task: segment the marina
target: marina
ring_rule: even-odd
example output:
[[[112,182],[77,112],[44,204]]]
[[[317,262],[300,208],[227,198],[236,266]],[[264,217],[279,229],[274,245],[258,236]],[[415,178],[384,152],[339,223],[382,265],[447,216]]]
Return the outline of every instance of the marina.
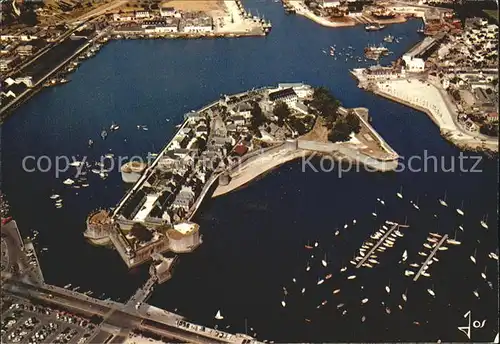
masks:
[[[444,235],[437,244],[435,244],[433,249],[431,253],[429,254],[419,270],[413,279],[413,281],[417,281],[420,276],[428,269],[429,264],[440,247],[445,243],[448,238],[448,235]]]

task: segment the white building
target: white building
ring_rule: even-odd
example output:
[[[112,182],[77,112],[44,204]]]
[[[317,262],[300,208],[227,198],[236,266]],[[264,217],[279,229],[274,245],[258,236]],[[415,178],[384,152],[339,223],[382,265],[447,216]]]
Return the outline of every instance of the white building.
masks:
[[[269,93],[269,100],[272,102],[284,102],[288,104],[290,106],[292,105],[299,100],[299,98],[293,88],[286,88]]]
[[[177,12],[176,11],[174,7],[172,7],[162,6],[160,9],[160,13],[161,17],[175,17]]]
[[[416,58],[412,56],[408,55],[403,55],[403,61],[405,62],[406,70],[409,72],[423,72],[425,69],[425,61],[421,58]]]
[[[338,7],[341,5],[340,0],[323,0],[321,4],[323,8],[327,8]]]
[[[138,19],[145,19],[150,18],[150,13],[147,11],[139,11],[135,12],[135,18]]]

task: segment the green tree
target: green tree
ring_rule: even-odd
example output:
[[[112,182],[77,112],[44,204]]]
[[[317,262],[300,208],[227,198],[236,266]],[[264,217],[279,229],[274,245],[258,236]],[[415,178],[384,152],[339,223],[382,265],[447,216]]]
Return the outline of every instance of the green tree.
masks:
[[[324,87],[314,88],[313,98],[310,105],[315,109],[320,116],[327,118],[333,116],[331,120],[336,121],[337,111],[340,104],[336,98],[332,96],[328,89]]]
[[[338,120],[328,135],[328,140],[332,142],[341,142],[348,141],[350,138],[351,130],[352,132],[351,128],[347,122],[343,120]]]
[[[251,119],[251,123],[252,129],[256,130],[264,123],[266,119],[259,104],[260,103],[254,102],[253,105],[251,112],[252,117]]]
[[[283,102],[277,102],[274,107],[273,110],[273,114],[278,118],[278,122],[281,126],[283,124],[285,119],[289,116],[291,112],[287,104]]]
[[[352,132],[357,133],[355,134],[359,133],[359,132],[361,128],[360,124],[360,120],[358,116],[352,113],[348,113],[345,119],[346,122],[350,128]]]

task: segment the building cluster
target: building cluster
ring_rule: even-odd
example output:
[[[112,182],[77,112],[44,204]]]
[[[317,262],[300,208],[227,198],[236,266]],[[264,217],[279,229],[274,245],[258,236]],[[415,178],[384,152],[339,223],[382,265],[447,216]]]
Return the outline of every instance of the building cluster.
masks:
[[[138,33],[151,34],[178,33],[210,33],[214,31],[214,25],[212,17],[203,12],[181,12],[176,10],[172,7],[161,7],[159,12],[141,11],[137,11],[133,13],[119,14],[121,13],[113,14],[112,18],[116,26],[123,31],[134,31]]]
[[[295,135],[293,129],[286,123],[281,123],[272,112],[277,103],[286,103],[290,110],[290,116],[304,117],[311,116],[302,100],[311,97],[313,92],[311,86],[300,84],[280,84],[276,89],[265,88],[231,96],[222,96],[218,101],[203,109],[185,114],[183,123],[171,141],[149,166],[129,166],[121,169],[123,180],[127,182],[135,182],[135,186],[119,205],[113,215],[109,216],[102,211],[91,214],[87,222],[87,238],[97,240],[107,235],[129,267],[137,265],[151,258],[151,254],[171,251],[176,253],[189,252],[195,249],[201,242],[198,225],[189,221],[205,196],[217,182],[228,183],[226,170],[236,166],[262,147],[262,141],[281,142]],[[256,124],[253,114],[256,107],[260,108],[261,120]]]

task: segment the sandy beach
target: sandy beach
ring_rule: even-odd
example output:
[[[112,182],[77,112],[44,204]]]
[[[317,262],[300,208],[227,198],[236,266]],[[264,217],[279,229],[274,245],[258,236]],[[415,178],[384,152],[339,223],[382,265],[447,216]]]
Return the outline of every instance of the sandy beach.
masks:
[[[306,7],[302,1],[289,1],[288,4],[293,7],[293,8],[297,14],[302,15],[308,18],[321,25],[328,27],[347,27],[354,26],[357,24],[355,21],[343,22],[333,22],[326,19],[322,17],[316,15]]]
[[[415,79],[400,79],[378,82],[373,92],[397,102],[399,102],[428,114],[431,119],[437,124],[440,129],[443,136],[461,148],[480,149],[487,149],[493,151],[498,151],[498,141],[494,138],[488,137],[479,133],[469,132],[462,128],[456,123],[457,113],[457,109],[451,101],[444,90],[437,85]]]

